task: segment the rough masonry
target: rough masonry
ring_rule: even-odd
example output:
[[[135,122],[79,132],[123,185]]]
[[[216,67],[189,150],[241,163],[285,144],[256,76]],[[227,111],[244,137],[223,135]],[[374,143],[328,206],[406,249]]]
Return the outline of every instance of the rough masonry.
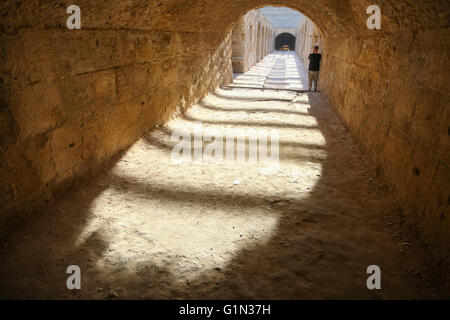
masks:
[[[267,5],[284,5],[302,12],[316,25],[324,53],[321,87],[351,133],[378,165],[378,172],[401,197],[399,208],[414,220],[432,257],[444,271],[448,267],[450,247],[449,188],[450,175],[449,74],[449,4],[447,0],[377,0],[382,12],[382,30],[368,30],[366,26],[366,8],[373,3],[367,0],[284,0],[275,2],[266,0],[219,1],[213,0],[174,0],[158,1],[130,0],[76,1],[82,12],[82,29],[70,31],[65,28],[67,1],[21,1],[5,0],[0,6],[0,225],[30,212],[80,176],[97,170],[100,164],[130,145],[146,131],[170,118],[175,112],[184,110],[218,86],[229,83],[232,78],[232,27],[249,11]],[[298,39],[302,58],[308,51],[306,35],[310,35],[312,29],[309,25]],[[267,52],[267,43],[263,52],[252,53],[256,62]],[[274,30],[265,25],[267,36]]]
[[[256,10],[252,10],[241,17],[234,27],[232,33],[232,60],[233,72],[238,73],[243,73],[262,59],[266,55],[274,50],[274,26],[265,18],[263,14]]]

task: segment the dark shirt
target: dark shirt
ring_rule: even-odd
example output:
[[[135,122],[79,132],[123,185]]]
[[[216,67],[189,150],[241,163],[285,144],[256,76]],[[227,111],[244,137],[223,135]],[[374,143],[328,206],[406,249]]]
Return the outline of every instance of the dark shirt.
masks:
[[[308,58],[310,60],[309,69],[311,71],[320,71],[321,54],[318,53],[318,54],[311,53]]]

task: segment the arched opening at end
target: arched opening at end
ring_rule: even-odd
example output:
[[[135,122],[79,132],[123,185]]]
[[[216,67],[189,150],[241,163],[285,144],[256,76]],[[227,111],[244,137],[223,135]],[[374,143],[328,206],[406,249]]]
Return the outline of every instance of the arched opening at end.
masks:
[[[302,48],[304,43],[298,43],[298,40],[303,38],[302,27],[308,19],[298,11],[284,6],[264,6],[248,11],[233,24],[232,33],[232,65],[233,79],[239,74],[244,73],[267,56],[276,50],[282,50],[282,49],[294,51]],[[293,37],[286,40],[283,38],[281,43],[277,48],[275,45],[275,36],[288,32]],[[301,52],[296,52],[299,56]]]
[[[282,33],[275,38],[275,49],[278,50],[287,50],[294,51],[295,49],[296,37],[293,35],[289,33]]]

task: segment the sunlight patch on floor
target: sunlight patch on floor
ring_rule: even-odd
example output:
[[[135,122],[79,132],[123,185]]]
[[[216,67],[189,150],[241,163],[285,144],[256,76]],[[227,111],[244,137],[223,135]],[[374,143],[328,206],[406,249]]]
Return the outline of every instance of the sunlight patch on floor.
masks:
[[[88,240],[95,234],[100,234],[107,247],[97,264],[98,268],[129,268],[150,264],[169,271],[176,279],[192,279],[217,268],[224,269],[242,251],[265,243],[275,235],[280,221],[280,212],[274,208],[277,203],[285,201],[298,201],[309,196],[322,174],[322,163],[327,158],[326,142],[315,118],[309,112],[308,98],[295,92],[236,89],[230,90],[218,89],[184,114],[148,134],[135,143],[118,162],[101,183],[107,187],[92,201],[90,219],[78,239],[78,245]],[[173,147],[178,143],[170,138],[175,130],[191,136],[194,132],[194,125],[201,122],[203,136],[223,136],[230,132],[235,136],[244,136],[253,131],[264,130],[268,132],[275,129],[279,136],[279,161],[244,163],[224,158],[223,163],[199,162],[175,163],[171,157]],[[269,70],[255,68],[252,72],[245,74],[254,84],[260,72]],[[266,59],[270,65],[278,56],[271,56]],[[203,148],[209,143],[203,142]]]

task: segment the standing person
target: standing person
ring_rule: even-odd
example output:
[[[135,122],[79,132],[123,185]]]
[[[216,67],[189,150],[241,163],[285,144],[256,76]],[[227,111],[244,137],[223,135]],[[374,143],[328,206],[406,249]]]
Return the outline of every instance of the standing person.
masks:
[[[310,60],[308,73],[309,91],[311,91],[312,85],[313,81],[314,83],[314,91],[317,91],[318,85],[320,68],[321,58],[322,57],[320,53],[318,53],[319,47],[320,46],[316,45],[314,47],[313,53],[310,54],[308,58]]]

